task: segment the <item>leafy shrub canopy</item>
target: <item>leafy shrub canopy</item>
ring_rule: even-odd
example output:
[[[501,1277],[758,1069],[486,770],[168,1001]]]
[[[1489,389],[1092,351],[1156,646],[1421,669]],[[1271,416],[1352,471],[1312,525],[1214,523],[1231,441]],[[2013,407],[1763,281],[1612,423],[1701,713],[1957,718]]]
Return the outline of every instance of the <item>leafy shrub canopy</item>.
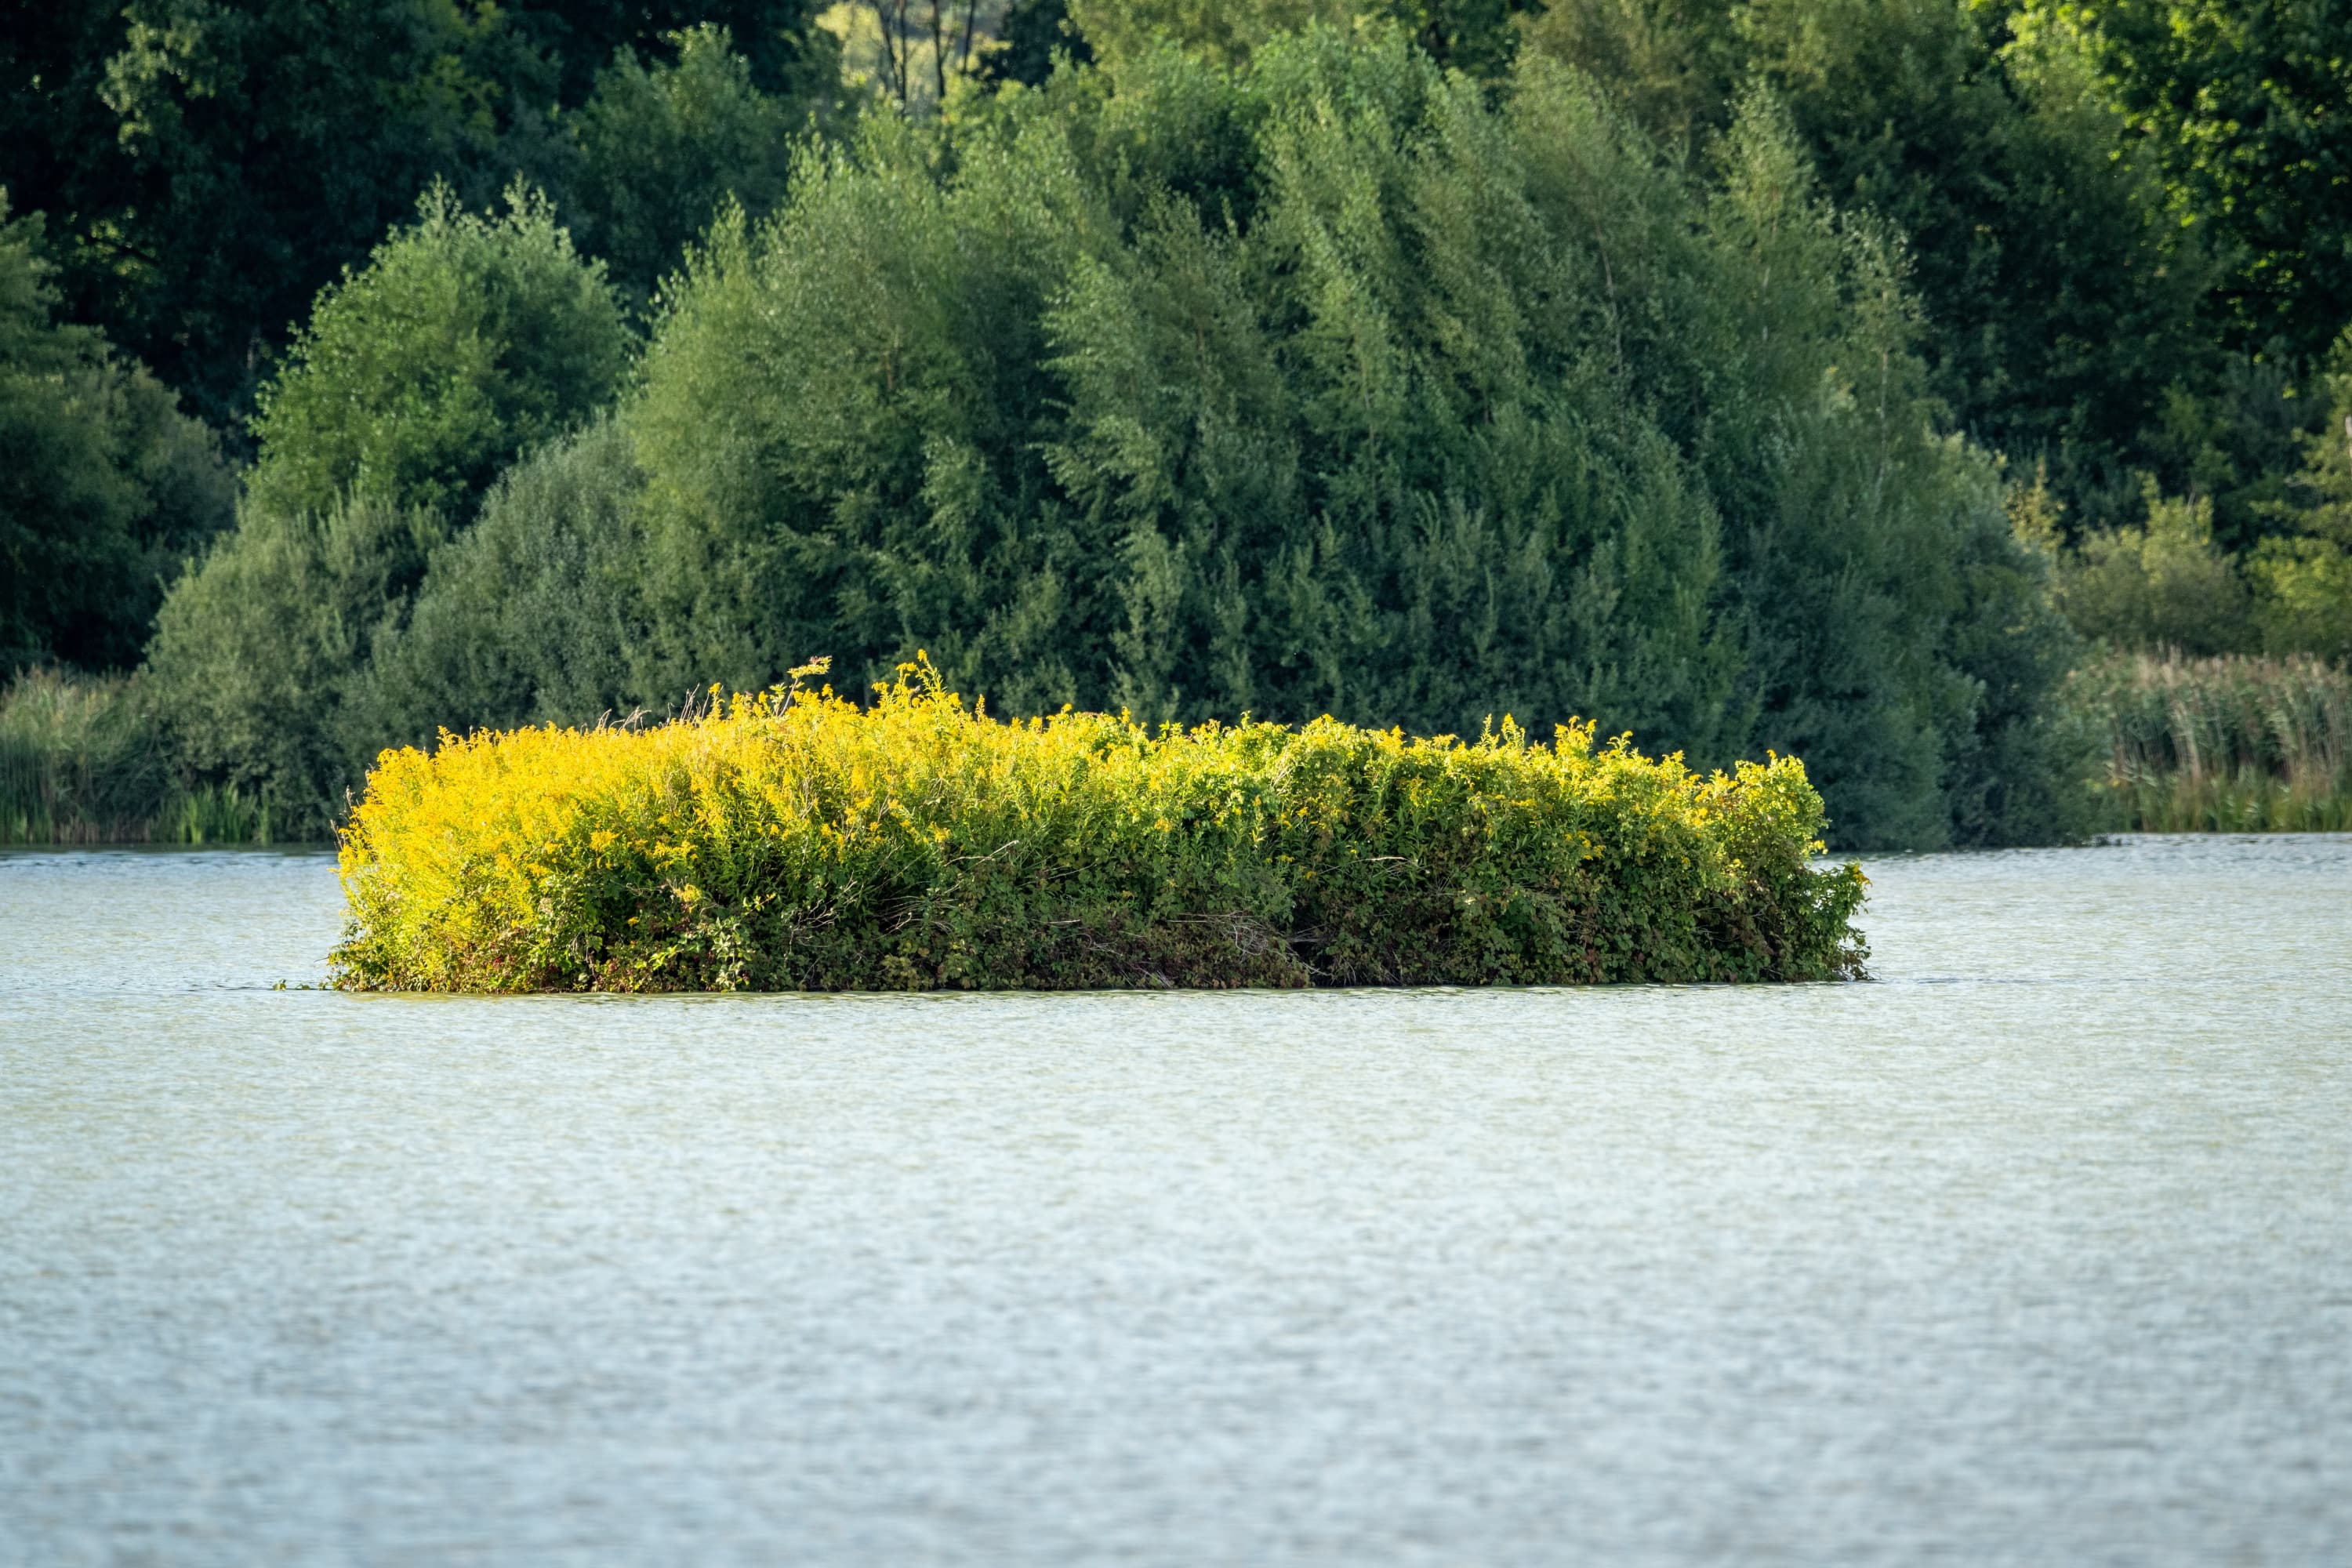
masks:
[[[940,144],[894,122],[870,124],[855,149],[809,155],[774,220],[720,226],[669,297],[621,418],[644,474],[650,699],[716,677],[750,689],[819,651],[875,679],[920,645],[1006,710],[1124,706],[1150,722],[1262,713],[1467,732],[1504,708],[1553,723],[1578,715],[1716,764],[1769,748],[1805,754],[1830,799],[1841,844],[1914,846],[2046,836],[2057,771],[2036,715],[2073,650],[2003,517],[2000,476],[1985,456],[1939,434],[1897,248],[1874,224],[1842,218],[1816,192],[1785,117],[1763,97],[1747,102],[1706,181],[1667,161],[1572,72],[1532,58],[1496,93],[1438,69],[1402,37],[1313,31],[1267,43],[1230,72],[1162,47],[1012,96]]]
[[[371,751],[365,710],[352,700],[375,640],[398,621],[433,547],[446,535],[436,513],[360,498],[320,513],[279,513],[247,505],[236,530],[178,584],[163,607],[149,668],[179,758],[199,776],[254,793],[274,804],[279,832],[322,838],[344,810],[343,792]]]
[[[484,216],[464,211],[446,187],[436,186],[419,201],[417,224],[387,238],[363,268],[322,292],[281,374],[264,391],[254,427],[260,453],[248,486],[255,502],[270,512],[325,511],[347,493],[363,493],[395,506],[430,506],[456,522],[467,518],[478,497],[518,453],[562,432],[609,400],[628,361],[630,338],[602,264],[580,258],[546,199],[516,187],[502,216]]]
[[[478,496],[522,450],[565,437],[614,395],[632,343],[600,266],[578,257],[544,201],[518,192],[499,216],[467,214],[437,189],[420,203],[420,222],[380,246],[367,268],[322,294],[293,362],[267,391],[257,431],[262,447],[234,529],[176,586],[163,608],[149,660],[187,763],[203,776],[257,790],[276,803],[287,831],[323,833],[381,739],[382,708],[362,700],[377,642],[398,633],[436,546],[472,521]]]
[[[729,199],[757,216],[772,209],[785,191],[795,132],[806,118],[792,101],[762,95],[727,29],[706,23],[668,36],[676,58],[646,66],[626,51],[597,77],[596,89],[573,119],[572,130],[583,157],[566,204],[582,244],[605,263],[634,302],[642,303]]]

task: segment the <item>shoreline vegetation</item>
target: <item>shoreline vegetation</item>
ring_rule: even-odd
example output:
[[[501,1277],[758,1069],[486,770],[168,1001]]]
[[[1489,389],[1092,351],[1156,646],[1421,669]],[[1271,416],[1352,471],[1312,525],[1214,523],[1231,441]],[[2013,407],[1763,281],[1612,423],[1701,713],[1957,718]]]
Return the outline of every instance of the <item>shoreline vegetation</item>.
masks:
[[[366,0],[331,38],[296,0],[192,11],[162,33],[139,6],[79,0],[25,43],[4,116],[26,150],[0,177],[0,842],[324,843],[347,834],[380,757],[528,751],[527,734],[703,731],[705,690],[764,693],[815,652],[858,694],[929,648],[937,681],[1067,735],[1124,721],[1153,746],[1242,747],[1238,735],[1477,735],[1490,715],[1638,744],[1709,780],[1744,758],[1798,758],[1838,854],[2077,843],[2105,831],[2341,829],[2352,825],[2352,271],[2309,265],[2352,232],[2302,172],[2352,150],[2336,103],[2351,32],[2266,0],[2219,34],[2168,0],[2145,15],[1895,0],[1459,3],[967,0],[952,60],[934,5],[929,43],[847,5],[417,12],[415,0]]]
[[[302,842],[303,835],[288,835],[268,795],[229,784],[189,779],[175,764],[159,710],[138,677],[89,677],[35,668],[0,689],[0,845],[174,844],[191,846]]]
[[[1546,745],[1507,719],[1471,742],[1363,730],[1326,718],[1296,729],[1256,721],[1180,727],[1074,711],[1006,723],[947,691],[928,661],[905,666],[868,707],[794,684],[647,727],[528,728],[383,753],[342,840],[342,874],[352,914],[336,984],[352,990],[551,991],[1043,989],[1808,980],[1858,976],[1866,951],[1852,922],[1866,886],[1858,866],[1814,870],[1823,807],[1794,758],[1704,775],[1567,725]]]
[[[2114,652],[2086,659],[2061,689],[2062,721],[2093,736],[2094,771],[2083,784],[2095,802],[2090,832],[2352,831],[2352,671],[2317,658]],[[163,712],[137,678],[88,677],[35,668],[0,689],[0,845],[179,844],[190,846],[328,842],[316,832],[289,831],[266,792],[184,777],[172,763]]]
[[[2062,698],[2104,742],[2105,774],[2098,782],[2105,821],[2117,831],[2179,832],[2352,831],[2352,673],[2315,658],[2214,657],[2132,654],[2109,657],[2086,665],[2073,675]]]

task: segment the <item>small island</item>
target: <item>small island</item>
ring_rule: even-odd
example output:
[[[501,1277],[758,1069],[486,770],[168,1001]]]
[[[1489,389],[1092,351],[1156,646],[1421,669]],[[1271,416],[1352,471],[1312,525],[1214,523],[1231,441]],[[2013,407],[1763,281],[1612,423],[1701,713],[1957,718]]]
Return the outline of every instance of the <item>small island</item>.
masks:
[[[1006,722],[945,689],[927,660],[905,666],[866,707],[796,682],[653,725],[490,731],[383,754],[343,839],[341,871],[352,914],[336,977],[346,990],[572,991],[1039,989],[1822,980],[1859,976],[1865,949],[1853,923],[1866,885],[1857,865],[1815,870],[1824,808],[1793,757],[1705,775],[1571,723],[1538,742],[1507,717],[1471,742],[1361,729],[1326,717],[1297,728],[1263,722],[1150,729],[1128,717],[1077,712]]]

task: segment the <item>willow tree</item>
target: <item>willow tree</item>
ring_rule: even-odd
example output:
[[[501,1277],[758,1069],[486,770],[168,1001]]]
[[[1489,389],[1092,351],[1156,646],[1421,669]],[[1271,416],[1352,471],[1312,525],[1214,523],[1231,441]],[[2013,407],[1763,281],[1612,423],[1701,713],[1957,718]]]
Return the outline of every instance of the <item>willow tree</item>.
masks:
[[[904,123],[875,123],[854,146],[810,155],[774,219],[718,231],[670,300],[621,419],[642,472],[650,680],[761,683],[820,652],[854,682],[925,647],[957,683],[1016,710],[1075,702],[1181,721],[1247,711],[1465,731],[1507,712],[1538,726],[1580,715],[1709,763],[1772,746],[1802,752],[1824,783],[1844,842],[1925,844],[2058,832],[2063,767],[2034,718],[2068,652],[2029,557],[2010,539],[1994,462],[1941,428],[1895,243],[1825,200],[1785,114],[1768,96],[1748,101],[1707,170],[1672,161],[1573,73],[1530,59],[1499,94],[1439,68],[1402,37],[1312,31],[1264,45],[1236,71],[1161,47],[1055,80],[955,131],[952,157]]]

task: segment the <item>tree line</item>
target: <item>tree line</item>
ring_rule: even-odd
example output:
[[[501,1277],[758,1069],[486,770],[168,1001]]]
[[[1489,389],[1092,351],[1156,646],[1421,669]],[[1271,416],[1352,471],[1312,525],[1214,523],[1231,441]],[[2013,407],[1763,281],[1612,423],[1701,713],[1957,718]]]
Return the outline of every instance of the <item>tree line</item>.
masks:
[[[1622,0],[944,5],[452,7],[415,0],[58,7],[5,44],[8,216],[0,230],[0,424],[8,437],[0,658],[120,672],[184,778],[270,798],[280,821],[326,825],[377,749],[467,728],[664,710],[711,681],[754,689],[819,653],[854,685],[919,648],[1001,710],[1122,707],[1148,720],[1315,716],[1465,733],[1506,712],[1538,726],[1577,715],[1711,765],[1772,748],[1805,756],[1851,846],[2044,841],[2082,828],[2084,740],[2056,698],[2088,640],[2204,651],[2352,651],[2352,230],[2342,7],[2158,5],[2144,12],[1901,0]]]

